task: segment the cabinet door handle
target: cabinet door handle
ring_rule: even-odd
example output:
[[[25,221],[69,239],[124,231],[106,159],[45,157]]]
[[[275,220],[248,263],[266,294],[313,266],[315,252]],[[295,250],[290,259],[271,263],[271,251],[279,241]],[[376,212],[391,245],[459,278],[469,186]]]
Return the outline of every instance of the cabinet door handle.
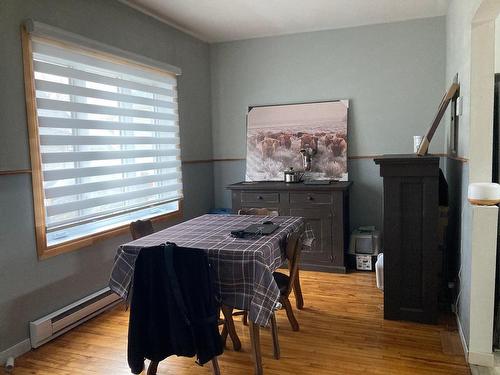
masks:
[[[259,200],[262,200],[263,198],[263,197],[259,195],[260,196],[257,196],[258,201]]]
[[[314,200],[313,199],[313,197],[309,195],[308,194],[307,199],[310,201]]]

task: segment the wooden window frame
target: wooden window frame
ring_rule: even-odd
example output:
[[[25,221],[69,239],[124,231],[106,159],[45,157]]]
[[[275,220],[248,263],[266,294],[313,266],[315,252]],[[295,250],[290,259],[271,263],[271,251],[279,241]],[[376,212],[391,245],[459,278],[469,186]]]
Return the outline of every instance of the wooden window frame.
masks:
[[[93,245],[98,242],[110,238],[125,234],[129,232],[129,224],[125,224],[111,229],[84,236],[55,245],[48,246],[47,243],[43,180],[40,146],[39,129],[37,112],[33,57],[32,43],[30,34],[25,25],[21,25],[21,38],[25,93],[31,168],[35,232],[37,253],[40,260]],[[183,219],[183,200],[181,197],[177,210],[169,213],[155,216],[149,219],[154,223],[159,222],[179,220]],[[130,63],[126,60],[103,53],[102,56],[106,56],[112,59]],[[141,64],[137,64],[144,68],[149,68]],[[153,70],[157,71],[157,69],[151,68]],[[60,44],[65,45],[62,41]]]

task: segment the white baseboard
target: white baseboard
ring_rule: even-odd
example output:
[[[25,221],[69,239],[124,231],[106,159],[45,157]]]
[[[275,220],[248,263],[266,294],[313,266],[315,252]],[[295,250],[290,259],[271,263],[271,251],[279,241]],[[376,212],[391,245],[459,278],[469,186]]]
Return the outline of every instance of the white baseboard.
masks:
[[[470,365],[471,375],[496,375],[495,369],[491,368],[484,367],[480,366]]]
[[[482,366],[486,367],[493,368],[495,364],[495,361],[494,354],[492,353],[491,353],[469,352],[468,359],[469,364],[474,365]]]
[[[455,313],[459,334],[464,352],[466,361],[471,365],[475,365],[487,367],[492,368],[495,364],[495,360],[494,353],[485,353],[475,352],[469,351],[468,347],[463,331],[459,317],[457,313]]]
[[[456,320],[459,334],[465,357],[465,358],[468,363],[468,353],[469,355],[468,347],[464,334],[459,317],[458,313],[455,313]]]
[[[15,358],[20,356],[30,351],[31,349],[31,343],[29,339],[25,339],[27,340],[22,341],[0,353],[0,365],[3,366],[9,357],[13,357]]]

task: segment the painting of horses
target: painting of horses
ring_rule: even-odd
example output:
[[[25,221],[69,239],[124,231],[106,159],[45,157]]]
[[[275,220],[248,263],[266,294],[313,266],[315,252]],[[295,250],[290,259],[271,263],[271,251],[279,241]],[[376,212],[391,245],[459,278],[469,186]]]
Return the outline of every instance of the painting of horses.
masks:
[[[349,104],[348,100],[338,100],[322,102],[250,107],[247,116],[247,138],[246,181],[270,181],[283,180],[283,172],[291,167],[298,171],[304,171],[303,154],[307,152],[313,155],[310,167],[310,171],[306,171],[306,179],[348,180],[347,165],[347,149],[348,145],[347,132],[348,110]]]

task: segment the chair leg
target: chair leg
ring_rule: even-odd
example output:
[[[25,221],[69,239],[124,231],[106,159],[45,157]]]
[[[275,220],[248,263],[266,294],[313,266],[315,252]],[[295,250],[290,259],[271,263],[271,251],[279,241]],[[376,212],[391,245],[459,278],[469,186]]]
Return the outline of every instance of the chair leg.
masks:
[[[151,361],[149,367],[148,365],[147,375],[156,375],[157,371],[157,370],[159,363],[158,361]]]
[[[293,331],[298,331],[299,329],[299,325],[294,315],[290,301],[287,296],[282,295],[284,296],[281,296],[280,300],[286,311],[287,316],[290,323]]]
[[[235,351],[239,351],[241,348],[241,343],[237,334],[236,331],[234,323],[232,314],[233,308],[229,306],[224,305],[223,304],[221,308],[225,319],[225,325],[227,328],[228,333],[233,343],[233,347]]]
[[[215,357],[210,361],[212,362],[213,372],[214,375],[219,375],[221,374],[220,369],[218,362],[217,357]]]
[[[302,310],[304,306],[304,303],[301,288],[299,275],[299,271],[297,268],[296,275],[293,285],[293,289],[296,301],[296,305],[297,309]]]
[[[222,330],[221,335],[222,346],[225,347],[226,345],[228,334],[228,332],[226,324],[224,323]]]
[[[220,305],[218,309],[218,314],[219,318],[218,321],[218,325],[222,325],[222,330],[220,334],[221,338],[222,345],[225,349],[228,333],[227,328],[225,323],[225,319],[220,318],[221,309]]]
[[[273,344],[273,350],[274,358],[276,359],[280,359],[280,350],[278,332],[278,328],[275,314],[273,313],[271,317],[271,328]]]

